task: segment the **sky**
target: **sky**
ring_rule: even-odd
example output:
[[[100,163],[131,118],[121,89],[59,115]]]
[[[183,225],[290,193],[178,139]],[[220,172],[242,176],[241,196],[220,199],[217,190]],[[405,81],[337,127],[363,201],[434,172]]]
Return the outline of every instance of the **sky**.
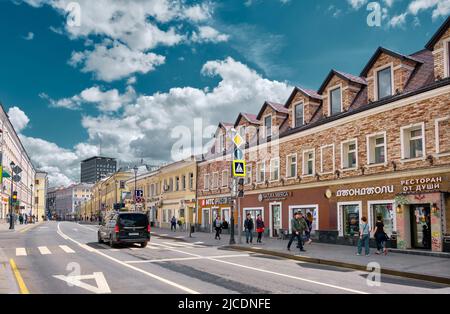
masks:
[[[178,0],[0,0],[0,99],[36,168],[48,172],[51,186],[67,185],[80,180],[80,160],[99,154],[117,158],[120,165],[132,165],[143,161],[150,164],[172,161],[179,157],[180,148],[193,148],[196,154],[211,143],[211,136],[220,121],[235,122],[239,112],[257,113],[266,100],[285,103],[295,85],[317,90],[331,69],[335,69],[358,75],[377,48],[381,46],[406,54],[421,50],[450,13],[450,0],[383,0],[375,3],[375,13],[379,13],[381,23],[368,23],[368,15],[374,11],[368,0],[202,0],[198,1]]]

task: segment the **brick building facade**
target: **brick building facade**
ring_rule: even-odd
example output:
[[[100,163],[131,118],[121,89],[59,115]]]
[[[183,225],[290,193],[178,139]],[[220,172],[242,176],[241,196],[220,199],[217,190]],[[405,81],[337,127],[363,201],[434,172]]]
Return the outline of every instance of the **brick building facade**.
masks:
[[[366,215],[372,225],[378,215],[382,217],[395,246],[406,249],[415,248],[443,251],[444,235],[450,233],[449,179],[450,172],[450,17],[427,44],[425,49],[410,55],[404,55],[381,47],[376,51],[359,76],[332,70],[316,92],[296,87],[285,104],[264,103],[258,115],[240,114],[233,127],[244,136],[247,142],[245,154],[248,172],[245,188],[245,197],[239,201],[242,218],[248,212],[263,215],[269,236],[277,237],[281,229],[289,231],[290,219],[294,211],[310,212],[314,218],[314,232],[316,237],[329,242],[350,242],[358,231],[360,218]],[[230,196],[229,182],[230,178],[231,144],[218,151],[215,146],[198,165],[198,224],[206,226],[203,213],[207,213],[209,221],[221,211],[229,209],[224,203],[216,206],[205,205]],[[228,124],[219,124],[217,139],[231,132]]]

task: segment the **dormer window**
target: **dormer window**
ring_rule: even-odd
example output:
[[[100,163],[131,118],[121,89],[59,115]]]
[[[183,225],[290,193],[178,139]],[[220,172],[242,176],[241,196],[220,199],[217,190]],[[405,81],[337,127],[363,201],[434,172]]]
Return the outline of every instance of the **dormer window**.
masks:
[[[267,116],[266,118],[265,116],[264,123],[266,135],[266,139],[267,138],[272,136],[272,116]]]
[[[220,135],[219,142],[219,152],[222,153],[225,149],[225,134],[221,133]]]
[[[303,103],[296,105],[294,110],[295,112],[295,127],[299,127],[304,125],[304,107]]]
[[[446,57],[445,55],[446,68],[446,77],[450,77],[450,39],[445,45]]]
[[[340,87],[339,87],[330,91],[330,109],[331,115],[334,115],[340,113],[342,110],[342,91]]]
[[[383,69],[377,72],[377,91],[378,99],[382,99],[387,97],[392,96],[393,92],[392,82],[393,84],[392,75],[392,69],[389,65],[389,67]]]

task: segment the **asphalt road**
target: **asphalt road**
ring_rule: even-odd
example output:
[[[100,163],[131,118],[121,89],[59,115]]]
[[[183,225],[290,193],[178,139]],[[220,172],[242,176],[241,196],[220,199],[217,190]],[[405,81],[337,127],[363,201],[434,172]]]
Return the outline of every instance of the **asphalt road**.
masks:
[[[136,294],[259,294],[274,293],[295,294],[318,293],[343,294],[389,293],[450,293],[450,287],[427,282],[388,276],[382,276],[380,286],[368,286],[367,273],[346,269],[300,262],[257,254],[224,250],[219,247],[210,247],[200,244],[193,244],[153,237],[147,248],[131,247],[111,249],[106,244],[97,244],[97,227],[67,222],[47,222],[23,233],[0,233],[0,248],[7,257],[14,260],[26,286],[30,293],[43,294],[117,293]]]

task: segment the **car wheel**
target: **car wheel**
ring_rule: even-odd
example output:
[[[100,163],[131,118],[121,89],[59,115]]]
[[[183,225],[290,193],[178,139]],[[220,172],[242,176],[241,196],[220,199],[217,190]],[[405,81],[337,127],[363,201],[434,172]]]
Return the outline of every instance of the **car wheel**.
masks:
[[[145,248],[147,246],[148,242],[142,242],[144,243],[140,243],[141,248]]]
[[[101,237],[100,232],[98,232],[98,243],[100,244],[104,243],[103,239]]]

